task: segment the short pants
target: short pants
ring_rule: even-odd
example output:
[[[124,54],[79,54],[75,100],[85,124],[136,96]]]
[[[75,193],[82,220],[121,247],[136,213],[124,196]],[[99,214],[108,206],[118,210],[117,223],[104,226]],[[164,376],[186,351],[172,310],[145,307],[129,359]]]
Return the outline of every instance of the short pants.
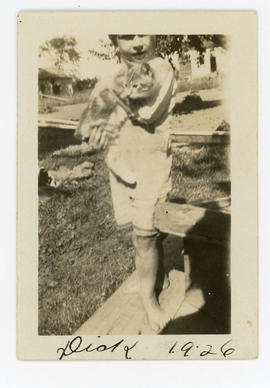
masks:
[[[113,204],[115,219],[118,226],[124,226],[130,224],[132,224],[136,235],[145,236],[152,236],[158,233],[158,231],[155,227],[153,222],[155,207],[158,202],[165,202],[171,186],[170,180],[164,184],[157,196],[153,198],[145,196],[146,197],[140,197],[136,191],[136,190],[129,187],[123,183],[112,173],[110,173],[110,179]]]

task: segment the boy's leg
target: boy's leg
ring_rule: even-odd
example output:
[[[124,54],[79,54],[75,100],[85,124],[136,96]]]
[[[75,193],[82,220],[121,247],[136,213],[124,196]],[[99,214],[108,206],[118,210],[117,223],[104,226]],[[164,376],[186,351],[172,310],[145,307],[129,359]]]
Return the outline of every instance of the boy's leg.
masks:
[[[170,286],[170,282],[167,273],[165,272],[164,265],[163,261],[164,261],[163,245],[162,243],[164,239],[164,235],[162,238],[158,238],[157,242],[158,246],[157,246],[159,253],[159,265],[158,270],[155,287],[156,292],[160,293],[159,292],[166,289]],[[133,279],[132,283],[129,283],[124,289],[124,293],[128,294],[139,293],[140,291],[140,281],[138,271],[138,269],[136,268]]]
[[[152,328],[157,332],[162,330],[170,320],[170,316],[160,307],[155,293],[155,289],[159,267],[162,259],[162,244],[157,235],[153,236],[138,236],[135,231],[133,239],[136,250],[136,264],[140,285],[140,292],[143,304],[148,316],[149,322]]]

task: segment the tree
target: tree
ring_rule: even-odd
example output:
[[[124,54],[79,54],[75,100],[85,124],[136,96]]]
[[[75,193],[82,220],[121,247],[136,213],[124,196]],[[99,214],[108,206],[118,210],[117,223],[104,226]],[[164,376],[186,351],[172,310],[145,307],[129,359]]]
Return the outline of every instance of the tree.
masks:
[[[200,63],[207,48],[221,47],[225,49],[227,48],[228,42],[226,35],[157,35],[157,45],[156,50],[157,54],[169,60],[175,69],[179,66],[179,61],[185,62],[190,59],[189,51],[194,48],[198,53],[198,64]],[[116,57],[117,53],[114,46],[111,42],[106,42],[102,40],[99,40],[100,50],[93,49],[89,50],[89,54],[104,60],[109,60]]]
[[[197,61],[198,65],[203,62],[205,52],[207,48],[213,49],[217,47],[221,47],[226,50],[228,45],[228,38],[224,35],[157,35],[157,43],[156,50],[157,54],[165,58],[170,62],[174,69],[177,76],[179,74],[180,62],[185,63],[190,60],[190,50],[194,49],[198,52]]]
[[[100,50],[93,49],[89,49],[88,52],[89,54],[99,58],[103,60],[110,60],[115,58],[116,56],[116,50],[113,44],[109,41],[105,41],[101,39],[98,41],[99,47],[100,45]]]
[[[39,57],[42,57],[44,55],[48,55],[51,60],[56,68],[63,71],[63,66],[66,64],[70,64],[74,66],[78,65],[80,59],[80,55],[76,48],[77,42],[74,37],[69,37],[63,36],[59,37],[53,38],[47,41],[43,44],[39,46]]]
[[[157,51],[160,55],[164,56],[173,54],[177,53],[182,60],[189,60],[189,54],[190,49],[195,49],[198,53],[199,56],[202,56],[207,48],[221,47],[225,49],[227,48],[228,41],[226,36],[222,35],[157,35]]]

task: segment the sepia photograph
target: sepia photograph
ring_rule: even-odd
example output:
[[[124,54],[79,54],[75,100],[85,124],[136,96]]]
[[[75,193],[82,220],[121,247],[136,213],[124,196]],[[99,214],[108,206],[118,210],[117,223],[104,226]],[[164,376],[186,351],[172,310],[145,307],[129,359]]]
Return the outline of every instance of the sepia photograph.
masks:
[[[224,88],[228,76],[229,38],[223,35],[124,35],[93,36],[87,42],[73,36],[57,36],[40,43],[38,76],[39,228],[39,335],[90,334],[205,334],[230,333],[230,173],[229,169],[230,141],[230,120]]]
[[[79,352],[94,352],[84,357],[101,357],[103,350],[105,358],[110,358],[113,351],[122,347],[125,353],[117,357],[131,358],[132,349],[138,348],[140,339],[146,338],[147,346],[162,337],[163,348],[168,343],[167,354],[159,354],[157,346],[148,357],[142,352],[133,358],[166,358],[178,351],[178,357],[203,358],[237,358],[237,347],[232,341],[234,318],[252,332],[251,349],[256,353],[256,302],[250,298],[250,309],[255,315],[243,319],[233,313],[233,303],[246,300],[234,296],[234,290],[242,295],[241,280],[234,289],[240,273],[233,270],[232,260],[239,269],[241,258],[233,252],[232,238],[244,230],[237,222],[247,225],[238,206],[244,196],[237,197],[242,175],[238,173],[236,157],[242,159],[247,168],[248,153],[235,153],[233,138],[238,129],[234,124],[242,105],[245,112],[247,108],[244,98],[237,109],[233,67],[241,54],[233,48],[237,20],[232,16],[233,28],[210,29],[186,27],[177,32],[177,26],[169,33],[154,23],[154,31],[145,32],[142,22],[130,30],[123,21],[118,30],[113,27],[115,20],[123,20],[121,13],[38,13],[19,14],[18,22],[22,24],[18,70],[27,73],[27,44],[31,41],[30,34],[40,17],[40,28],[33,44],[31,86],[29,91],[25,92],[25,77],[21,75],[20,94],[22,118],[26,110],[28,94],[34,104],[28,128],[35,132],[29,154],[19,138],[19,150],[32,171],[27,205],[20,208],[22,213],[31,208],[28,219],[21,217],[24,223],[33,220],[31,229],[33,244],[32,268],[34,332],[39,341],[58,339],[54,357],[61,359],[71,355],[80,358]],[[18,332],[23,326],[20,316],[26,313],[26,294],[21,293],[19,284]],[[157,17],[177,23],[170,12]],[[21,193],[23,172],[23,166],[17,181]],[[244,193],[251,198],[256,198],[256,184],[253,193]],[[250,138],[245,141],[256,139],[256,126]],[[90,23],[87,31],[83,26],[88,17]],[[250,179],[256,179],[256,172],[250,171]],[[251,252],[256,245],[250,238]],[[253,82],[253,67],[248,75]],[[255,26],[254,14],[248,13]],[[21,249],[28,239],[21,239]],[[247,18],[243,17],[243,25],[248,25]],[[256,82],[251,100],[256,95]],[[131,13],[127,13],[128,20],[132,21]],[[237,236],[239,249],[242,240]],[[238,75],[245,70],[237,68]],[[246,271],[252,270],[248,262]],[[18,282],[22,279],[18,271]]]

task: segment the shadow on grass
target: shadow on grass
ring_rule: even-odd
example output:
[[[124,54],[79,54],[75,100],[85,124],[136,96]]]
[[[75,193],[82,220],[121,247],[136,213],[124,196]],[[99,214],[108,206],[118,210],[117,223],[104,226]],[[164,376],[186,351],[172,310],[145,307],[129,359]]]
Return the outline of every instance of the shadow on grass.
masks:
[[[183,204],[187,203],[186,199],[184,198],[175,197],[171,195],[170,194],[168,200],[170,203]]]
[[[194,99],[193,101],[191,100],[184,100],[184,101],[180,103],[176,103],[173,109],[173,114],[178,115],[183,114],[187,114],[191,113],[195,111],[207,109],[216,107],[222,104],[222,100],[203,101],[199,99]]]
[[[38,127],[38,144],[39,160],[43,158],[47,155],[59,149],[68,147],[70,145],[75,145],[80,143],[74,136],[74,130],[56,128],[50,127]]]
[[[215,182],[214,185],[217,189],[222,190],[225,194],[226,195],[230,195],[231,193],[231,182],[227,181],[218,181],[220,182]]]
[[[179,176],[188,178],[211,179],[212,184],[215,180],[215,176],[217,176],[217,180],[221,180],[220,172],[225,176],[229,176],[229,170],[227,150],[223,144],[216,144],[214,145],[200,145],[189,147],[185,147],[174,152],[173,159],[172,176],[174,177]],[[222,189],[221,185],[219,189]]]
[[[226,160],[222,159],[217,155],[208,156],[206,155],[190,161],[190,163],[186,163],[184,160],[181,164],[181,166],[174,168],[176,171],[179,170],[183,176],[191,178],[197,178],[213,176],[216,173],[223,171],[227,168]],[[218,189],[222,189],[221,185]]]
[[[217,160],[215,164],[210,169],[208,163],[197,161],[192,162],[196,165],[198,165],[196,169],[191,165],[185,165],[183,166],[181,171],[184,176],[192,178],[199,178],[203,176],[205,177],[210,176],[214,175],[213,174],[224,170],[224,165],[223,161],[219,160]]]
[[[60,197],[64,199],[71,196],[72,194],[70,190],[65,189],[61,188],[53,187],[49,185],[39,185],[38,188],[38,194],[40,202],[43,203],[53,197],[59,198]]]

